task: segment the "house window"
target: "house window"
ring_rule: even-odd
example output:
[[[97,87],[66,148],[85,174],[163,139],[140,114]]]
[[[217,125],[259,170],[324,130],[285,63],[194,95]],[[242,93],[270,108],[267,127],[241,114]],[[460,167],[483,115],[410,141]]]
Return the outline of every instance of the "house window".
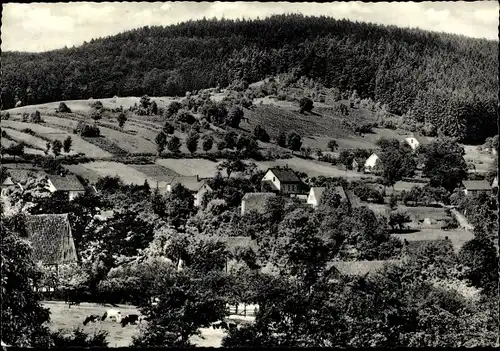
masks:
[[[277,181],[276,180],[275,176],[274,178],[273,176],[273,182]]]

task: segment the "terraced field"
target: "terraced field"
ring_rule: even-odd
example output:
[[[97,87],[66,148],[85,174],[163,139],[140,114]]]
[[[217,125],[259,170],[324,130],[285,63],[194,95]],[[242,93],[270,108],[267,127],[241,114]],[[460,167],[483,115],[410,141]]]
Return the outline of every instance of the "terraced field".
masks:
[[[29,144],[45,150],[47,141],[40,138],[18,131],[27,127],[32,130],[37,134],[45,138],[52,140],[58,140],[63,141],[67,136],[71,136],[72,140],[72,150],[77,153],[81,152],[90,157],[109,157],[113,155],[84,140],[78,136],[63,130],[31,123],[27,123],[11,120],[2,120],[1,123],[2,127],[13,128],[17,130],[9,129],[7,133],[17,140],[22,140]]]
[[[209,160],[203,159],[157,159],[155,163],[171,170],[176,173],[180,175],[187,176],[194,176],[198,175],[202,178],[210,177],[214,177],[217,172],[217,165],[223,161],[215,162]],[[222,175],[225,176],[225,172],[222,172]]]

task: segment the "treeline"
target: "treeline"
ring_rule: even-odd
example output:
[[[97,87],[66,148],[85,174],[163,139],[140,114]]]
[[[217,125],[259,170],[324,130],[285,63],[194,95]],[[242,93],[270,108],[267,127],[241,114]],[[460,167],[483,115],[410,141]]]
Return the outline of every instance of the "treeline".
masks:
[[[389,111],[399,115],[405,114],[416,121],[435,125],[441,133],[466,142],[481,142],[497,130],[495,105],[498,82],[497,42],[438,33],[338,20],[325,17],[307,17],[300,15],[279,15],[261,20],[210,20],[192,21],[169,27],[146,27],[86,43],[80,47],[37,54],[3,52],[2,104],[4,109],[13,107],[19,99],[23,105],[61,100],[134,95],[182,95],[186,92],[216,86],[245,86],[249,83],[290,71],[297,79],[303,76],[311,78],[327,87],[334,87],[346,94],[356,90],[361,98],[368,98],[387,104]]]

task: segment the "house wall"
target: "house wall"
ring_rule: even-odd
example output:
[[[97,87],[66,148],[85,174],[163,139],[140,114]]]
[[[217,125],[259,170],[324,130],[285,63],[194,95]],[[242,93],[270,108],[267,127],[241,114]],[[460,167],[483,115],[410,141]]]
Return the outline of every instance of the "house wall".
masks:
[[[300,192],[300,188],[299,184],[290,184],[286,183],[288,184],[281,184],[281,189],[279,190],[283,193],[288,193],[286,194],[293,193],[298,193]]]
[[[318,201],[315,197],[312,191],[311,191],[308,196],[307,201],[308,204],[312,205],[312,207],[317,207],[318,205]]]
[[[262,179],[263,180],[271,181],[276,187],[277,189],[281,191],[281,185],[279,180],[270,169],[264,176]]]
[[[489,194],[491,190],[472,190],[464,189],[464,194],[467,196],[474,197],[480,195],[478,194],[484,193]]]
[[[245,214],[246,206],[246,200],[242,200],[241,205],[241,215],[243,216]]]
[[[49,178],[47,181],[47,184],[45,188],[49,190],[49,191],[53,193],[57,191],[57,190],[50,180]]]
[[[414,151],[419,145],[419,142],[413,137],[407,137],[409,138],[405,138],[405,140],[410,146]]]
[[[372,155],[366,160],[365,165],[365,172],[371,172],[376,168],[380,161],[380,159],[376,156]]]
[[[86,192],[82,191],[70,191],[68,192],[69,200],[71,201],[76,197],[81,194],[83,194]]]
[[[205,183],[195,195],[194,206],[196,206],[197,207],[201,205],[203,198],[204,194],[213,190],[206,184]]]

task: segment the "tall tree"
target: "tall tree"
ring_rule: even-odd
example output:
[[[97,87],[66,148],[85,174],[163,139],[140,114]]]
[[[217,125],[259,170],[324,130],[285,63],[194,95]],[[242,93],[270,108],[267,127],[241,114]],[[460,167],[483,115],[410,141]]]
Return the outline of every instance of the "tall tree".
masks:
[[[166,134],[162,131],[158,133],[155,139],[155,140],[157,147],[158,155],[160,156],[163,151],[164,150],[167,143],[167,138]]]
[[[194,132],[190,132],[187,137],[186,142],[186,146],[187,148],[190,152],[192,154],[197,151],[198,146],[199,136],[199,134]]]

